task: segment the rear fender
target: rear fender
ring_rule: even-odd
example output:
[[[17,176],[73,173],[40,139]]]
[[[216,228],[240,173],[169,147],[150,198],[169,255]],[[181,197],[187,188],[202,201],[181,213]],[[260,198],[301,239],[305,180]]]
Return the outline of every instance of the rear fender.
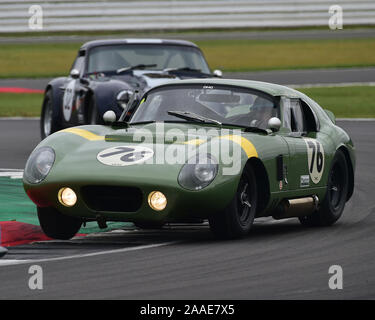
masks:
[[[60,89],[65,85],[67,78],[65,77],[59,77],[61,78],[56,78],[49,82],[47,86],[46,85],[45,94],[48,90],[52,90],[53,104],[53,121],[60,124],[62,123],[62,105],[64,90]]]
[[[348,166],[349,180],[349,186],[347,198],[347,202],[352,196],[354,191],[355,171],[355,156],[354,149],[351,147],[353,146],[341,144],[337,149],[343,152]]]

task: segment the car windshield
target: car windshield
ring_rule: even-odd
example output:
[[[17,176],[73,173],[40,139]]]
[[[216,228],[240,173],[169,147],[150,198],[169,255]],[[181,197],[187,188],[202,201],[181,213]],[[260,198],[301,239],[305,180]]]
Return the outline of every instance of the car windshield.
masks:
[[[223,124],[247,127],[255,127],[261,129],[267,129],[268,120],[272,117],[279,116],[278,106],[273,102],[272,97],[260,92],[249,89],[231,86],[223,86],[199,84],[201,85],[172,85],[152,90],[143,97],[136,111],[131,119],[131,123],[155,121],[157,122],[174,121],[189,121],[211,123],[219,123]]]
[[[210,73],[209,68],[200,50],[194,47],[181,45],[151,44],[125,44],[123,45],[108,45],[95,47],[89,50],[87,68],[86,73],[90,74],[100,72],[115,72],[120,69],[125,68],[129,68],[141,65],[154,65],[146,68],[155,70],[176,69],[184,68],[188,70],[198,70],[203,73]]]

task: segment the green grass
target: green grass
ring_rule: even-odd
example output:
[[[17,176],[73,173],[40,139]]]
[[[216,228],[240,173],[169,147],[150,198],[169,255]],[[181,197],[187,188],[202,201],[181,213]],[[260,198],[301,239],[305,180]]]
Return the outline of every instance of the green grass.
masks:
[[[336,117],[343,118],[349,117],[358,118],[375,118],[375,86],[354,86],[350,87],[332,87],[310,88],[298,89],[303,92],[316,101],[324,108],[332,111]],[[16,94],[0,93],[0,117],[17,116],[40,116],[41,105],[43,98],[43,94]]]
[[[368,39],[350,39],[334,40],[330,39],[318,40],[218,40],[196,41],[203,51],[212,69],[220,68],[224,71],[242,71],[284,69],[319,68],[348,67],[375,66],[375,38]],[[77,43],[34,43],[32,44],[2,44],[0,50],[0,78],[45,77],[52,77],[67,74],[81,44]]]
[[[297,89],[304,93],[316,101],[320,106],[333,112],[337,118],[375,118],[375,86],[352,86],[350,87],[339,87],[309,88]]]
[[[18,78],[29,77],[33,78],[44,77],[54,77],[68,74],[70,68],[81,45],[78,43],[54,43],[38,43],[34,44],[2,44],[0,48],[0,78]]]
[[[338,40],[326,39],[324,40],[269,40],[259,41],[237,40],[228,40],[200,41],[196,43],[202,48],[209,63],[213,69],[218,68],[227,71],[241,71],[264,70],[315,68],[352,67],[371,66],[375,65],[375,39],[346,39]]]
[[[18,116],[31,117],[40,116],[42,102],[43,100],[43,94],[35,93],[29,94],[7,93],[0,93],[0,116],[3,117],[20,117]]]

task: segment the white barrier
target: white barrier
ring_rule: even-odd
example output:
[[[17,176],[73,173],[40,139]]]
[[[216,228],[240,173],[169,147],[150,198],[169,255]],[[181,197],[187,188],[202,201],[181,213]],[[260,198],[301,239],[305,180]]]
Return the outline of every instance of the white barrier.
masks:
[[[343,10],[344,25],[375,25],[375,0],[233,0],[172,0],[112,1],[108,0],[96,1],[82,1],[68,2],[61,0],[38,1],[30,0],[0,0],[0,33],[9,32],[21,32],[34,31],[29,29],[29,20],[31,16],[28,9],[33,5],[40,5],[43,11],[43,31],[58,31],[127,30],[162,30],[171,29],[175,30],[192,29],[224,28],[271,27],[327,26],[330,15],[328,11],[331,5],[340,5]]]

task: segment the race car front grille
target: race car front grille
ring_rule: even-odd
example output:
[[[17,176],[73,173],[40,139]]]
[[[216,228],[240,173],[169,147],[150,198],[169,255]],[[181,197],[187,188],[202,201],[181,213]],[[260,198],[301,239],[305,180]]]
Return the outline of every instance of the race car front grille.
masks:
[[[81,188],[81,192],[83,199],[87,205],[91,210],[97,211],[120,212],[135,212],[141,207],[143,196],[141,190],[137,188],[133,187],[102,186],[85,186]]]

